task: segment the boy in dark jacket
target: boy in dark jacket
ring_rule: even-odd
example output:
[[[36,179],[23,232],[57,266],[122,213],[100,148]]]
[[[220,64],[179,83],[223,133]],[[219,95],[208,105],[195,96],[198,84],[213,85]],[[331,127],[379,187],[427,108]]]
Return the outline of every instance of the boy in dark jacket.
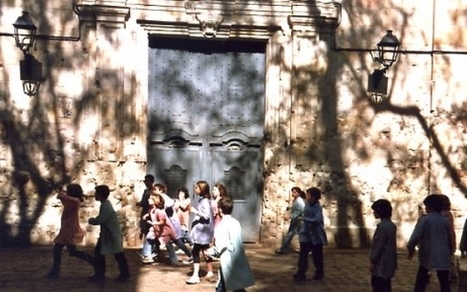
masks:
[[[382,220],[377,226],[373,238],[373,243],[371,248],[370,261],[371,282],[373,290],[373,292],[391,292],[391,280],[394,276],[397,265],[396,226],[391,220],[392,212],[392,207],[389,201],[384,199],[381,199],[374,202],[371,207],[373,210],[375,218]]]

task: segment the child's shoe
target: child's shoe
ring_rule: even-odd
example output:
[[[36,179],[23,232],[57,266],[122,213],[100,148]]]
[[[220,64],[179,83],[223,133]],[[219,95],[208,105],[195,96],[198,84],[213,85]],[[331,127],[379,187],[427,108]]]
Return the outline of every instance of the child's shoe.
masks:
[[[51,271],[45,276],[50,279],[54,279],[59,278],[59,272],[53,271]]]
[[[324,278],[324,274],[322,273],[315,273],[314,277],[312,278],[315,280],[322,280]]]
[[[130,275],[129,274],[125,274],[125,275],[120,274],[117,278],[114,279],[115,282],[124,282],[130,279]]]
[[[152,256],[147,256],[143,258],[142,261],[143,264],[147,264],[154,263],[154,260]]]
[[[105,276],[101,275],[95,275],[88,277],[89,280],[94,282],[101,281],[105,280]]]
[[[306,281],[306,275],[297,273],[296,272],[293,276],[294,281],[300,282],[302,281]]]
[[[206,273],[205,279],[210,282],[217,282],[217,278],[212,272],[207,274]]]
[[[200,283],[200,278],[197,276],[191,276],[190,278],[186,280],[186,284],[196,284]]]
[[[283,255],[282,256],[286,254],[285,252],[280,249],[278,250],[276,250],[275,253],[279,255]]]

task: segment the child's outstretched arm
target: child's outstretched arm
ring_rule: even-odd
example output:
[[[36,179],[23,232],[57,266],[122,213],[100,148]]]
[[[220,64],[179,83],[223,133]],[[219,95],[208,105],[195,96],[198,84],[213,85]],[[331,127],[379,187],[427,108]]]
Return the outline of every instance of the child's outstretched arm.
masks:
[[[100,225],[105,222],[107,221],[108,217],[112,214],[113,210],[109,208],[106,208],[102,205],[101,205],[99,213],[97,217],[90,218],[88,221],[89,224],[94,225]]]

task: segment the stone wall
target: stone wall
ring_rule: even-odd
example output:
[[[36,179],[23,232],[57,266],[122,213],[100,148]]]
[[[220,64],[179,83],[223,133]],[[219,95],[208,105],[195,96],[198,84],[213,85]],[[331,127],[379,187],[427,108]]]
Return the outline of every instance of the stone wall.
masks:
[[[60,206],[55,198],[56,185],[79,182],[89,195],[97,184],[107,183],[112,189],[111,200],[119,214],[125,233],[126,245],[138,245],[135,203],[144,189],[142,181],[146,171],[148,59],[147,33],[191,37],[244,38],[268,40],[267,52],[264,153],[264,183],[260,242],[267,246],[278,246],[288,226],[286,216],[291,187],[319,186],[324,192],[325,223],[331,244],[343,247],[367,246],[376,223],[371,212],[371,203],[379,198],[391,199],[394,209],[393,219],[399,226],[398,245],[403,247],[419,215],[421,200],[431,192],[443,192],[452,199],[458,237],[466,215],[465,144],[465,86],[463,68],[467,55],[462,19],[456,1],[414,3],[360,0],[340,4],[322,1],[236,1],[160,1],[154,4],[141,1],[77,1],[75,7],[61,1],[48,1],[37,6],[35,1],[25,1],[22,7],[9,4],[1,8],[5,15],[0,22],[0,228],[1,239],[16,242],[50,243],[59,228]],[[38,96],[29,97],[23,94],[18,65],[23,56],[14,44],[11,25],[22,10],[28,10],[38,25],[38,35],[61,37],[39,39],[30,53],[43,62],[44,79]],[[368,75],[379,67],[370,54],[387,29],[392,29],[402,42],[400,59],[386,72],[389,79],[388,99],[378,103],[367,92]],[[98,231],[86,224],[87,218],[96,214],[98,207],[90,196],[81,209],[82,224],[88,231],[85,244],[94,244]],[[24,172],[29,180],[24,183]]]

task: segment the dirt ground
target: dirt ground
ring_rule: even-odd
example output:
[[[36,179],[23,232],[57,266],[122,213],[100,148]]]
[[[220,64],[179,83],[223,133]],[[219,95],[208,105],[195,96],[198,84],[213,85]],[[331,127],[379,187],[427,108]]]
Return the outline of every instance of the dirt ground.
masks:
[[[192,273],[192,265],[169,266],[165,260],[151,265],[141,265],[138,253],[140,249],[126,249],[125,252],[132,275],[131,281],[122,283],[112,281],[118,274],[116,263],[113,257],[107,257],[107,280],[97,283],[91,282],[86,278],[94,273],[92,267],[76,258],[72,258],[64,251],[62,261],[61,278],[52,280],[45,277],[51,265],[52,259],[52,246],[35,246],[28,248],[5,248],[0,250],[0,291],[17,292],[31,292],[64,291],[68,292],[119,291],[132,291],[191,292],[206,291],[213,292],[215,283],[204,281],[196,285],[185,285],[185,281]],[[248,288],[248,292],[267,292],[324,291],[335,292],[341,291],[352,292],[371,291],[370,284],[370,276],[368,272],[368,250],[342,250],[330,248],[325,248],[325,278],[321,281],[309,281],[296,284],[292,279],[298,255],[295,251],[285,256],[277,256],[272,249],[263,248],[257,245],[247,245],[247,255],[253,270],[256,281],[255,286]],[[393,292],[412,291],[417,267],[417,261],[408,261],[406,252],[399,252],[399,268],[393,281]],[[439,291],[436,277],[433,278],[426,292]],[[80,250],[92,253],[92,248],[87,247]],[[457,284],[452,284],[452,291],[457,291]],[[217,271],[218,262],[214,266]],[[308,275],[312,276],[312,269]],[[184,255],[179,257],[184,260]],[[205,264],[201,263],[202,269]]]

